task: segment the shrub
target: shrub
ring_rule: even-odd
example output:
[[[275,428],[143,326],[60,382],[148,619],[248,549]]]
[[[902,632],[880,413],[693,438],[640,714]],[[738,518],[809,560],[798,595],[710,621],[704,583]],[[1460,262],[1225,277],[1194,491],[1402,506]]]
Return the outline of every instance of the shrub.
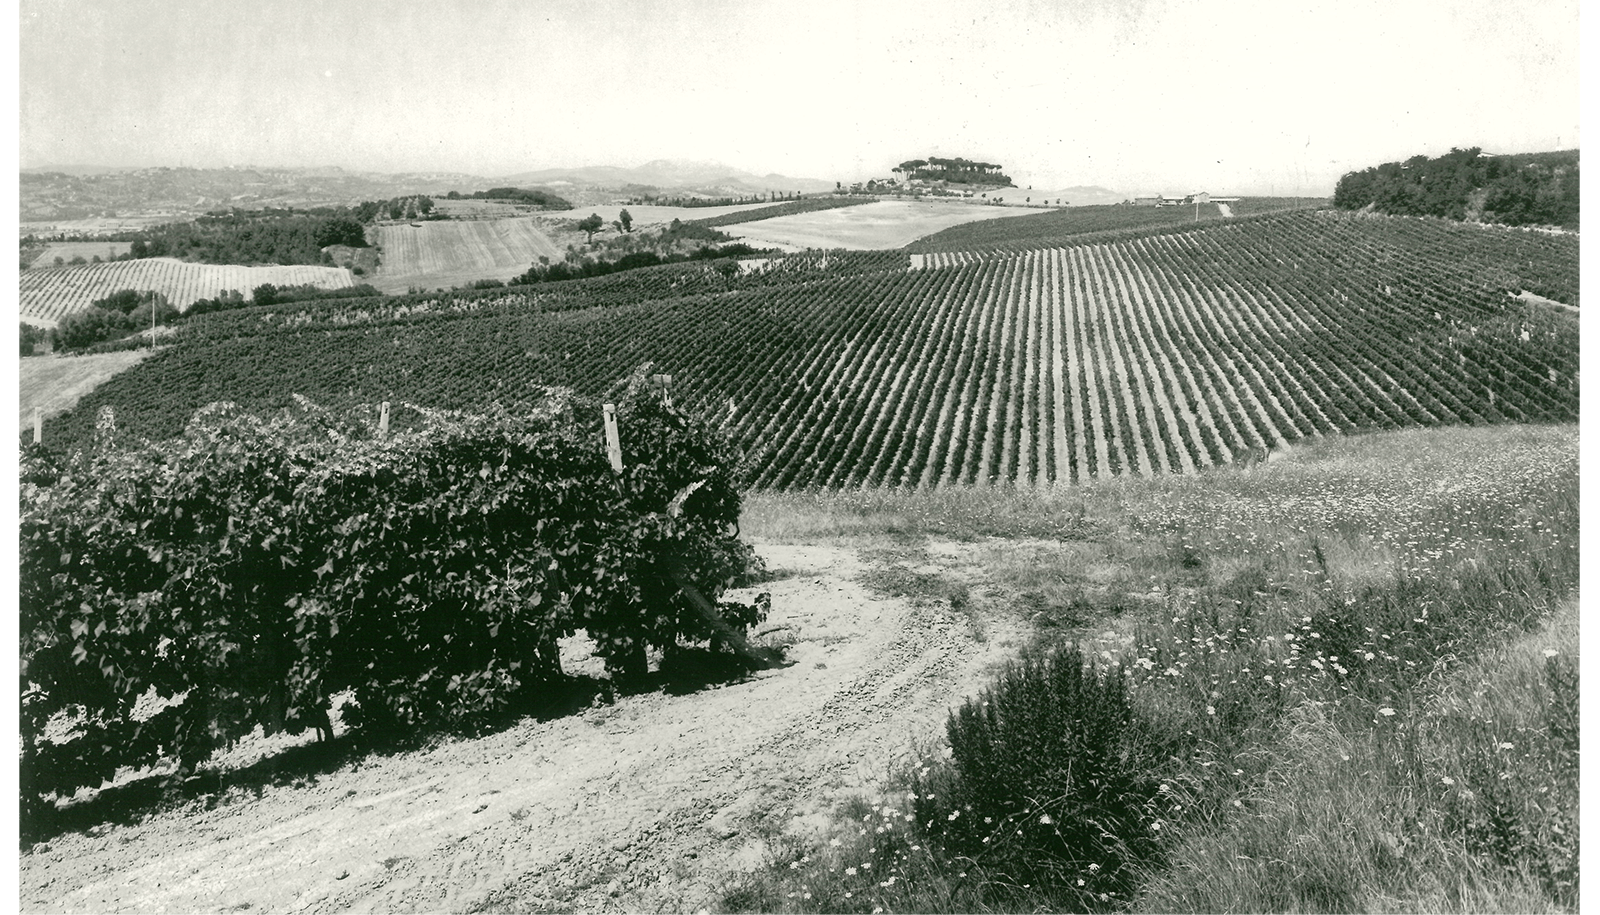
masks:
[[[1016,881],[1077,889],[1077,903],[1088,910],[1104,906],[1103,895],[1127,891],[1129,866],[1152,855],[1156,847],[1155,816],[1159,787],[1138,747],[1123,669],[1097,670],[1074,648],[1059,648],[1044,654],[1027,653],[1007,666],[976,699],[968,699],[946,724],[951,753],[949,767],[930,767],[915,785],[917,819],[948,854],[965,856]]]

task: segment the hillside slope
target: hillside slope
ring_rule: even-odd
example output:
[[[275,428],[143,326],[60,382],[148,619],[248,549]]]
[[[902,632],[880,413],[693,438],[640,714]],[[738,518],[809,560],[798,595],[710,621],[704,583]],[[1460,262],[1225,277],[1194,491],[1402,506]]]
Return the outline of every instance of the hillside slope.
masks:
[[[1514,296],[1526,288],[1577,288],[1576,239],[1421,222],[1304,213],[1220,223],[1109,242],[996,253],[926,255],[919,270],[881,254],[837,255],[791,271],[725,279],[706,269],[641,271],[532,291],[242,312],[195,323],[180,346],[120,376],[56,423],[52,434],[68,442],[86,437],[95,407],[105,402],[142,434],[173,434],[194,408],[224,397],[253,407],[285,402],[291,390],[328,403],[392,401],[466,408],[522,399],[543,384],[569,385],[594,395],[643,361],[673,375],[683,398],[723,425],[747,451],[751,479],[758,488],[928,486],[982,482],[1068,483],[1116,475],[1188,472],[1277,449],[1306,437],[1403,426],[1570,420],[1577,416],[1577,320],[1564,310],[1533,307]]]

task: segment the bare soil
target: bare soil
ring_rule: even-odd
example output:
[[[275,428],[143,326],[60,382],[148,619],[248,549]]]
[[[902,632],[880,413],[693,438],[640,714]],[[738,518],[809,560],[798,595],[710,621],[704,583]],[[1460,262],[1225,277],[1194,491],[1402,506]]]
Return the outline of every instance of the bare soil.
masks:
[[[273,911],[694,911],[714,904],[732,874],[760,865],[775,841],[819,831],[836,805],[853,795],[871,795],[895,760],[941,732],[946,709],[980,687],[995,664],[1014,653],[1028,628],[1022,620],[973,604],[953,609],[944,599],[880,597],[857,579],[870,568],[855,550],[843,547],[757,544],[762,557],[785,576],[762,587],[774,597],[771,618],[757,629],[757,643],[786,646],[790,666],[680,696],[659,692],[623,697],[542,722],[530,719],[480,739],[448,739],[428,748],[362,758],[247,789],[237,786],[161,809],[102,819],[22,850],[19,898],[22,911]],[[600,669],[574,645],[567,669]]]

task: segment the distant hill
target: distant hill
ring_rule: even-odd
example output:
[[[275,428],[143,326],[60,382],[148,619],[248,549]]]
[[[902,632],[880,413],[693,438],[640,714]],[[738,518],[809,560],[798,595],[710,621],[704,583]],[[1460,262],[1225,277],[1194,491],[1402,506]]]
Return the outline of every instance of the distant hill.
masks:
[[[164,213],[180,218],[234,205],[254,209],[266,207],[305,207],[354,204],[363,201],[421,194],[442,194],[452,188],[488,187],[487,178],[453,173],[415,173],[393,174],[355,172],[333,167],[295,169],[246,167],[211,169],[157,167],[126,169],[92,166],[66,166],[21,171],[19,189],[21,219],[25,222],[79,219],[107,214]]]
[[[612,166],[592,166],[544,169],[505,176],[497,181],[519,186],[592,187],[619,190],[628,187],[699,191],[711,196],[751,194],[768,191],[824,192],[834,190],[834,182],[810,178],[799,178],[777,174],[757,175],[722,163],[659,159],[631,168]]]
[[[604,166],[547,169],[494,178],[455,172],[383,173],[352,171],[333,166],[305,168],[232,167],[203,169],[179,167],[130,168],[92,165],[64,165],[20,169],[19,207],[23,223],[76,220],[113,215],[155,214],[183,218],[233,206],[248,208],[333,206],[422,194],[442,197],[451,190],[464,193],[495,186],[544,189],[581,205],[609,199],[626,188],[633,192],[660,190],[716,196],[743,196],[774,191],[813,193],[834,190],[834,182],[772,174],[758,175],[720,163],[660,159],[632,168]]]

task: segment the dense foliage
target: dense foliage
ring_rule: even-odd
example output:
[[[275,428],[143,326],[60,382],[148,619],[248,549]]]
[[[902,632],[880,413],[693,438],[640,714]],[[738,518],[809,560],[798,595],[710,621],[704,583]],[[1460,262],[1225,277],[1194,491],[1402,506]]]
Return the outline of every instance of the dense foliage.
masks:
[[[446,218],[443,214],[434,213],[434,201],[426,195],[413,195],[381,201],[365,201],[352,208],[349,216],[361,225],[370,225],[382,220],[408,220]],[[365,246],[365,242],[351,242],[347,241],[342,243],[357,247]]]
[[[613,259],[580,256],[569,262],[532,265],[529,270],[502,285],[528,285],[572,279],[589,278],[669,264],[693,261],[711,261],[750,256],[762,253],[760,249],[741,243],[730,243],[716,246],[704,245],[686,252],[661,254],[653,250],[641,250],[623,254]],[[494,288],[486,284],[477,288]],[[737,264],[732,269],[737,272]]]
[[[651,192],[644,192],[628,198],[628,205],[647,205],[684,208],[706,208],[753,204],[781,200],[794,200],[799,198],[798,192],[769,192],[765,195],[760,194],[714,197],[692,196],[666,196]]]
[[[1402,162],[1392,162],[1344,175],[1338,182],[1333,200],[1337,207],[1354,210],[1368,207],[1390,215],[1429,216],[1512,225],[1549,225],[1578,230],[1580,206],[1579,158],[1577,151],[1529,155],[1489,156],[1474,148],[1456,149],[1434,159],[1420,154]]]
[[[125,289],[93,302],[87,309],[64,316],[50,334],[54,348],[62,350],[82,349],[101,342],[120,338],[157,325],[168,325],[179,318],[179,312],[160,293]]]
[[[20,325],[20,356],[30,356],[35,354],[37,345],[50,339],[49,332],[24,321]]]
[[[913,808],[926,836],[948,856],[969,859],[1024,883],[1053,885],[1075,900],[1074,910],[1094,911],[1105,894],[1125,894],[1134,882],[1132,867],[1149,860],[1157,846],[1158,831],[1151,829],[1160,788],[1153,771],[1165,760],[1151,757],[1134,724],[1126,669],[1097,670],[1073,647],[1026,654],[1006,666],[978,696],[965,700],[949,717],[946,729],[951,761],[913,784]]]
[[[498,187],[464,194],[454,191],[448,193],[445,199],[475,199],[498,200],[540,207],[551,210],[569,210],[573,208],[570,202],[558,196],[543,190],[509,187]]]
[[[334,245],[366,247],[363,224],[348,215],[324,216],[288,215],[284,216],[228,213],[203,216],[187,223],[172,223],[148,228],[133,240],[130,253],[133,258],[170,257],[216,264],[329,264],[332,260],[321,249]]]
[[[185,319],[200,315],[250,306],[278,305],[306,301],[381,297],[383,293],[367,284],[331,289],[308,284],[280,286],[268,283],[256,286],[248,300],[239,290],[223,290],[213,298],[201,298],[192,303],[184,313]]]
[[[944,181],[950,183],[1014,186],[1012,179],[1000,172],[1003,165],[969,160],[959,157],[951,158],[929,157],[925,159],[912,159],[901,163],[892,170],[896,173],[901,174],[908,180]]]
[[[66,456],[29,444],[22,453],[21,596],[24,804],[100,784],[118,769],[172,756],[191,767],[219,745],[252,730],[325,728],[330,695],[350,689],[356,698],[345,719],[380,739],[434,727],[471,727],[532,702],[562,675],[555,640],[585,628],[616,679],[627,685],[644,676],[645,650],[710,639],[715,633],[678,586],[684,581],[714,601],[747,567],[753,554],[735,535],[740,503],[729,448],[701,422],[670,405],[637,375],[618,402],[624,470],[616,475],[604,456],[597,405],[559,395],[527,411],[472,414],[417,410],[407,429],[387,437],[376,431],[372,407],[332,413],[300,399],[293,408],[263,419],[224,403],[201,409],[178,439],[129,445],[119,441],[107,410],[92,448]],[[765,603],[719,605],[724,619],[738,630],[763,618]]]

